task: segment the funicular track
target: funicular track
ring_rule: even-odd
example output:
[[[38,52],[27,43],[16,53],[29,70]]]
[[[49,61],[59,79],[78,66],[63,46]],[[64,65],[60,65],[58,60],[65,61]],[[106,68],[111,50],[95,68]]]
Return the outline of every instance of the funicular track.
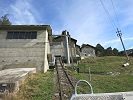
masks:
[[[57,84],[57,88],[56,93],[59,94],[55,96],[54,99],[55,100],[69,100],[71,96],[74,91],[74,87],[76,82],[72,78],[67,72],[62,62],[62,61],[61,57],[57,57],[59,58],[56,58],[56,65],[55,63],[56,70],[56,74],[57,78],[56,82]]]

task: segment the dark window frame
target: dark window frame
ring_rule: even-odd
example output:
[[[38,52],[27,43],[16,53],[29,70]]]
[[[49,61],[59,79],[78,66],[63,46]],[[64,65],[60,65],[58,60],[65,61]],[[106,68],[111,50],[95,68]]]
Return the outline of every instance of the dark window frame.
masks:
[[[6,37],[6,39],[37,39],[37,31],[8,31]]]

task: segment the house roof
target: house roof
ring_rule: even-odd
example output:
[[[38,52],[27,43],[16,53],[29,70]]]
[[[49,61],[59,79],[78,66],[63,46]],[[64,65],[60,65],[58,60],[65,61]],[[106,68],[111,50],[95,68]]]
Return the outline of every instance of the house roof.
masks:
[[[95,47],[91,45],[87,44],[83,44],[81,47],[81,49],[85,47],[90,47],[95,49]]]
[[[36,31],[41,30],[47,30],[50,35],[52,34],[52,29],[50,25],[0,25],[0,30],[9,30],[7,31],[14,30],[32,30]]]
[[[80,49],[80,46],[78,45],[75,46]]]
[[[60,42],[62,41],[62,37],[64,39],[66,35],[67,35],[70,41],[74,41],[76,44],[77,40],[75,39],[70,37],[69,32],[66,30],[62,31],[62,33],[60,36],[54,37],[54,41],[57,42],[57,41]]]
[[[65,37],[63,36],[57,36],[59,37],[55,37],[54,40],[57,41],[55,40],[60,39],[61,42],[61,38]],[[68,38],[70,39],[76,43],[77,41],[77,40],[73,38]]]

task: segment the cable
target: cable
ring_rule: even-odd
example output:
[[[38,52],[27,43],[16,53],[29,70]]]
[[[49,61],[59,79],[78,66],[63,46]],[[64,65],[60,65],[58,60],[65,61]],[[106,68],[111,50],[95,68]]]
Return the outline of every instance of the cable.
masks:
[[[117,27],[117,25],[113,22],[115,21],[112,22],[111,18],[110,14],[109,13],[104,4],[102,1],[103,0],[100,0],[101,4],[105,11],[107,15],[109,20],[111,20],[109,21],[113,23],[112,24],[112,25],[114,28],[115,30]]]
[[[115,15],[117,24],[118,24],[118,27],[120,27],[119,20],[118,21],[118,16],[115,5],[114,6],[113,0],[111,0],[111,4],[112,4]]]

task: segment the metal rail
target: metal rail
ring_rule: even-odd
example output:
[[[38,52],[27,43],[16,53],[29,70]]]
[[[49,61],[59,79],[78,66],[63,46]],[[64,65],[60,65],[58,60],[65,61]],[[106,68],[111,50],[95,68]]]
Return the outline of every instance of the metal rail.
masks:
[[[59,71],[59,66],[57,64],[57,60],[58,60],[61,67],[60,67],[63,74],[64,74],[65,80],[65,81],[69,83],[70,86],[68,87],[73,90],[72,93],[74,90],[74,86],[66,71],[62,62],[62,61],[61,57],[57,57],[59,58],[56,58],[55,66],[56,68],[57,76],[58,80],[57,78],[58,84],[58,88],[59,96],[59,100],[65,100],[64,97],[65,99],[64,94],[63,85],[61,83],[61,77],[64,77],[60,75],[61,73]]]
[[[91,90],[91,94],[93,94],[93,90],[92,86],[88,81],[84,80],[80,80],[76,83],[75,90],[75,95],[79,94],[77,92],[78,84],[81,82],[85,83],[89,86]]]
[[[55,66],[57,74],[58,85],[59,89],[58,87],[59,95],[59,99],[62,100],[63,100],[63,96],[62,98],[63,93],[61,87],[61,85],[59,73],[57,62],[57,60],[56,58],[55,65]]]
[[[64,73],[65,73],[65,75],[69,82],[73,90],[75,87],[74,86],[67,73],[65,70],[65,69],[62,63],[62,59],[60,57],[60,63]]]

